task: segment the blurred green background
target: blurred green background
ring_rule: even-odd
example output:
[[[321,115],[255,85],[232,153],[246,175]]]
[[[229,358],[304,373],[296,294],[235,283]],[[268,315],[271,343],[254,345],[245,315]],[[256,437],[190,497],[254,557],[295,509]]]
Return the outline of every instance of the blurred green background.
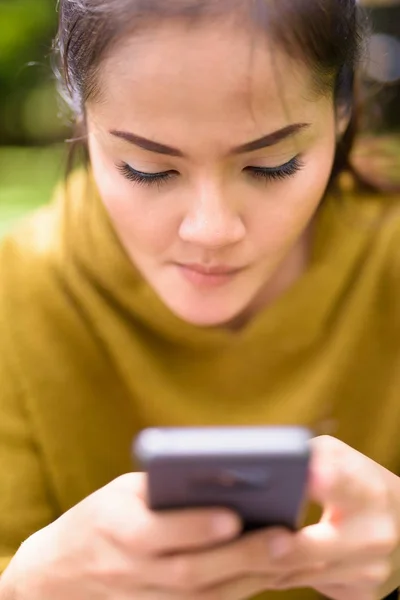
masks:
[[[57,180],[64,175],[67,144],[63,141],[70,135],[70,125],[56,93],[55,80],[51,66],[51,48],[57,25],[56,0],[0,0],[0,235],[29,210],[47,201]],[[400,75],[398,80],[390,83],[385,92],[382,104],[384,112],[378,143],[376,134],[367,138],[358,146],[360,163],[381,168],[383,164],[393,175],[400,177],[400,146],[392,132],[400,129]],[[398,0],[365,0],[371,7],[374,30],[400,38],[400,4]],[[390,68],[400,70],[400,55],[390,57]],[[387,51],[383,49],[384,56],[387,64]],[[380,151],[376,152],[376,143],[380,144]],[[385,65],[377,70],[384,73]]]
[[[57,25],[56,0],[0,0],[0,236],[4,233],[12,224],[29,210],[47,201],[57,180],[61,177],[64,169],[66,149],[63,142],[69,135],[69,126],[65,112],[58,100],[51,64],[51,48]]]

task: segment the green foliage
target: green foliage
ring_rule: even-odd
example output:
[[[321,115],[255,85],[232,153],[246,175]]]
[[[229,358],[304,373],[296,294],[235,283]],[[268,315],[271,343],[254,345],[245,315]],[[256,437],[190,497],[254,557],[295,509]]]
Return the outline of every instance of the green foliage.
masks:
[[[65,127],[58,117],[59,109],[50,59],[52,42],[57,26],[56,0],[0,0],[0,144],[19,144],[19,145],[50,142],[62,138],[66,132]]]

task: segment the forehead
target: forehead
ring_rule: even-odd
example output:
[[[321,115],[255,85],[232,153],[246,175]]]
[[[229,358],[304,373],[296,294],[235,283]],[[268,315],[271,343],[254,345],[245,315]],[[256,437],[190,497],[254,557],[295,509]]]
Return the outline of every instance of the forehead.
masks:
[[[167,135],[201,135],[205,127],[214,131],[228,130],[231,138],[254,135],[258,131],[265,133],[297,121],[313,123],[326,108],[326,98],[317,97],[314,90],[312,73],[304,64],[289,57],[268,38],[268,34],[233,23],[219,21],[190,26],[174,22],[147,29],[120,42],[103,62],[98,79],[101,101],[90,106],[93,111],[102,116],[108,127],[142,132],[159,140],[161,131]]]

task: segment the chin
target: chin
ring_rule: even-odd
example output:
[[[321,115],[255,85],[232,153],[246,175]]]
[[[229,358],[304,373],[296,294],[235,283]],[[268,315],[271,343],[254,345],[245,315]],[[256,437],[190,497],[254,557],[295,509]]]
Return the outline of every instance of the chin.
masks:
[[[236,315],[210,314],[199,312],[195,313],[191,312],[189,313],[182,313],[178,315],[184,321],[198,327],[210,328],[212,327],[225,326],[235,319]]]
[[[207,328],[221,326],[225,326],[234,321],[244,312],[245,307],[230,307],[230,311],[226,306],[218,306],[218,304],[199,302],[200,303],[181,304],[169,302],[164,301],[175,315],[182,320],[195,326]]]
[[[199,312],[195,313],[191,312],[187,312],[185,313],[181,312],[180,314],[176,313],[180,318],[186,322],[198,327],[208,328],[217,327],[221,327],[228,326],[231,322],[235,320],[236,315],[216,314],[211,314]]]
[[[226,326],[234,322],[247,312],[253,301],[257,291],[252,285],[240,280],[227,285],[215,288],[198,288],[187,284],[179,279],[168,278],[163,281],[152,281],[154,288],[159,297],[172,313],[183,321],[195,326],[207,328],[222,326]]]

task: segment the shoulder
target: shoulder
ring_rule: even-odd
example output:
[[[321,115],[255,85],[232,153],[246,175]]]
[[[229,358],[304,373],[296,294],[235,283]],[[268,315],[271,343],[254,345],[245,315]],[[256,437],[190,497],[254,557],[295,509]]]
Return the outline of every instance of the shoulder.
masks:
[[[341,216],[345,215],[347,230],[352,232],[361,231],[367,234],[369,255],[377,260],[382,259],[382,267],[392,268],[400,258],[400,194],[351,192],[344,194],[343,211]]]
[[[63,242],[63,236],[68,219],[67,213],[74,211],[74,204],[82,204],[82,198],[86,192],[86,181],[87,177],[82,171],[77,171],[70,176],[67,182],[60,182],[54,191],[51,202],[28,217],[24,220],[0,242],[0,278],[3,282],[7,274],[11,275],[16,272],[17,276],[28,268],[42,266],[46,264],[50,264],[56,260]]]
[[[400,285],[400,194],[396,195],[383,194],[369,199],[361,199],[360,203],[361,209],[365,211],[365,206],[374,206],[376,213],[375,219],[372,221],[371,234],[371,255],[376,261],[381,263],[382,271],[382,275],[391,280],[394,285]]]
[[[358,203],[361,217],[360,222],[363,223],[363,216],[369,215],[368,225],[369,229],[368,242],[366,248],[364,269],[366,281],[370,280],[372,298],[377,312],[377,318],[399,331],[400,327],[400,194],[382,194],[369,197],[362,197],[353,199]]]
[[[34,342],[38,344],[47,327],[58,328],[61,318],[61,312],[68,314],[69,301],[65,296],[65,285],[62,280],[64,249],[64,239],[67,186],[61,182],[54,192],[52,201],[23,220],[7,235],[0,242],[0,352],[12,356],[20,352],[21,348],[30,345],[35,353]]]
[[[85,192],[82,173],[78,172],[69,177],[68,183],[62,182],[56,188],[51,202],[28,217],[24,220],[0,242],[0,312],[2,312],[1,297],[8,298],[27,297],[27,290],[33,292],[45,284],[51,274],[54,281],[54,271],[60,268],[60,259],[65,241],[65,232],[68,225],[68,212],[73,203],[69,203],[70,198],[75,200]]]
[[[54,244],[56,213],[53,206],[43,208],[25,220],[13,231],[1,240],[0,245],[0,354],[1,370],[4,378],[5,364],[10,365],[12,361],[16,326],[24,321],[26,326],[28,314],[32,315],[32,303],[36,298],[44,296],[39,292],[45,285],[46,275],[51,266]]]
[[[57,220],[54,206],[47,206],[30,216],[20,224],[10,233],[3,238],[0,244],[0,277],[4,282],[4,278],[7,273],[14,270],[6,267],[20,268],[39,262],[43,262],[51,251],[55,236],[55,228]]]
[[[400,195],[396,198],[392,198],[385,211],[382,224],[380,228],[376,245],[382,259],[382,287],[381,292],[389,305],[393,306],[400,326],[400,224]]]
[[[57,244],[57,211],[55,206],[49,206],[40,210],[23,222],[12,232],[3,239],[0,244],[0,329],[12,329],[13,319],[17,317],[19,312],[24,311],[27,304],[32,302],[39,294],[43,297],[42,291],[46,284],[55,259]]]
[[[324,227],[318,232],[321,247],[325,242],[335,274],[346,285],[342,289],[343,295],[353,306],[357,306],[357,311],[365,315],[364,327],[379,329],[385,337],[392,331],[400,331],[400,195],[362,192],[352,190],[340,190],[327,199],[326,211],[322,213]]]

